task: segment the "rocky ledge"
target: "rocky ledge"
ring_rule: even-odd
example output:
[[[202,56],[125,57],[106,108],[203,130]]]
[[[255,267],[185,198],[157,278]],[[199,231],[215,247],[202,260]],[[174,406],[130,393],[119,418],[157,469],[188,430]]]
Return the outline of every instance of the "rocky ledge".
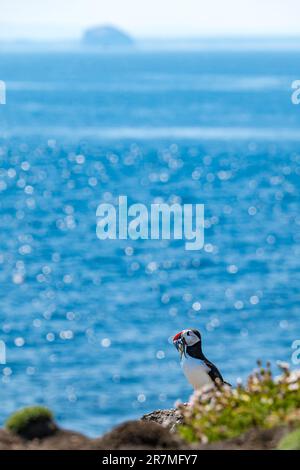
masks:
[[[11,415],[5,423],[5,429],[0,430],[0,450],[42,450],[51,449],[79,450],[92,449],[97,450],[152,449],[159,450],[209,449],[242,450],[294,449],[300,450],[300,371],[291,372],[285,363],[280,363],[281,375],[274,378],[269,364],[264,369],[259,361],[258,368],[248,378],[247,385],[240,385],[236,388],[218,386],[195,392],[189,404],[181,405],[177,409],[157,410],[145,415],[140,420],[124,422],[98,439],[91,439],[81,434],[59,428],[50,410],[42,406],[27,407]]]
[[[176,434],[172,433],[166,428],[152,421],[146,421],[138,420],[123,423],[101,437],[95,439],[91,439],[79,433],[56,428],[52,435],[48,435],[43,437],[37,437],[29,439],[15,434],[7,430],[0,430],[0,450],[91,450],[146,449],[180,449],[184,448],[184,443]]]
[[[159,410],[143,416],[141,420],[125,422],[99,438],[91,439],[79,433],[61,429],[54,425],[52,435],[37,436],[28,438],[6,430],[0,430],[0,450],[100,450],[157,449],[181,450],[185,449],[238,450],[251,449],[262,450],[275,449],[281,440],[291,429],[285,426],[265,430],[253,429],[236,438],[211,444],[189,445],[180,438],[176,431],[176,426],[182,422],[182,416],[177,409]],[[41,432],[41,426],[38,431]]]
[[[176,409],[171,409],[169,410],[158,410],[148,414],[144,415],[140,420],[147,422],[153,422],[158,424],[169,430],[172,433],[176,432],[176,426],[182,424],[183,420],[183,417],[180,411]]]

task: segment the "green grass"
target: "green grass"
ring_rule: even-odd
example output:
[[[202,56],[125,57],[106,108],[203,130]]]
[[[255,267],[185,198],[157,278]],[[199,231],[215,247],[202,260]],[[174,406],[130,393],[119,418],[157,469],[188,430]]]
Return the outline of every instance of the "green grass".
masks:
[[[225,386],[214,387],[201,393],[195,392],[190,406],[180,406],[184,419],[183,424],[179,429],[181,436],[189,442],[211,442],[235,437],[254,427],[265,428],[271,428],[278,425],[300,423],[300,376],[296,377],[291,374],[286,366],[280,366],[282,373],[280,380],[274,380],[269,364],[264,369],[259,362],[259,369],[249,377],[246,386],[240,385],[235,389]]]
[[[51,421],[53,420],[53,415],[51,411],[45,407],[39,406],[30,406],[32,407],[27,407],[20,410],[12,414],[7,420],[5,424],[6,429],[16,434],[22,434],[30,424],[36,422],[40,420]]]
[[[280,442],[278,446],[279,451],[280,450],[300,450],[300,428],[286,435]]]

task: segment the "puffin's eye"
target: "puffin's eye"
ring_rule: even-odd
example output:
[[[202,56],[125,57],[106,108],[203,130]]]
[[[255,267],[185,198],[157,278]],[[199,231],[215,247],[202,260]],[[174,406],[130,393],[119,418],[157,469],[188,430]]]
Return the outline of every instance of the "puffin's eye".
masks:
[[[187,332],[187,336],[190,336],[190,332]]]

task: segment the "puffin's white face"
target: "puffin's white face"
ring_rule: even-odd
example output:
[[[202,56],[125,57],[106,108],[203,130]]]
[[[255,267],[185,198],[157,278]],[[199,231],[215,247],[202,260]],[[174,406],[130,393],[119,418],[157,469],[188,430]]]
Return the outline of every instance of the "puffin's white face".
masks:
[[[201,341],[199,337],[193,330],[189,329],[186,330],[183,330],[182,334],[182,338],[183,338],[187,346],[192,346]]]
[[[185,355],[186,348],[194,345],[201,342],[201,338],[200,333],[196,330],[186,329],[175,335],[173,339],[173,343],[179,352],[181,356],[181,358],[184,353]]]

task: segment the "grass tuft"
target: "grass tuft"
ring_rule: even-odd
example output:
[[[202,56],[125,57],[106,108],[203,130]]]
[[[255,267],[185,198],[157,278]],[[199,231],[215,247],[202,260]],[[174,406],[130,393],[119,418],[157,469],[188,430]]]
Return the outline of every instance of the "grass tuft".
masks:
[[[53,415],[51,411],[45,407],[41,406],[30,406],[22,409],[12,414],[7,420],[5,424],[6,429],[16,434],[20,435],[24,435],[29,427],[39,422],[53,422]]]

